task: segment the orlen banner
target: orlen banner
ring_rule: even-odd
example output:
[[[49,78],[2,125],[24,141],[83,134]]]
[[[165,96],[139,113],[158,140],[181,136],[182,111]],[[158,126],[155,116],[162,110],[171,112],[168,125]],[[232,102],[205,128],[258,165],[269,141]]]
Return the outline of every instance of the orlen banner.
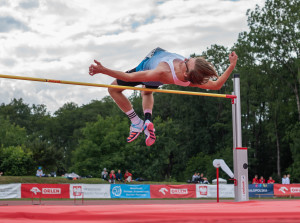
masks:
[[[150,192],[151,198],[196,198],[196,189],[195,185],[150,185]]]
[[[70,184],[70,198],[111,198],[110,193],[110,185],[108,184]]]
[[[300,196],[300,184],[274,184],[274,195],[277,196]]]
[[[37,198],[41,197],[42,198],[70,198],[70,194],[69,190],[70,186],[69,184],[22,184],[21,187],[21,197],[24,198],[33,198],[31,197]]]
[[[218,186],[214,185],[196,184],[196,194],[197,198],[216,198],[217,196],[217,187]],[[220,184],[219,187],[219,197],[222,198],[234,198],[234,185],[232,184],[224,185]]]
[[[0,185],[0,199],[6,199],[17,198],[21,198],[21,184],[3,184],[5,185]]]

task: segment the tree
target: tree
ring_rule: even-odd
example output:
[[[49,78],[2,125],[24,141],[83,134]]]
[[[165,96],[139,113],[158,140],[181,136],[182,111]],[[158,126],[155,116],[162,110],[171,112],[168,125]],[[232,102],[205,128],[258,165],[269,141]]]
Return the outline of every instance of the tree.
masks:
[[[196,172],[199,173],[203,173],[205,177],[207,177],[209,181],[210,181],[216,178],[216,169],[213,165],[213,160],[216,159],[223,159],[231,170],[233,171],[233,161],[232,148],[228,147],[222,150],[221,150],[214,154],[209,155],[202,152],[199,153],[188,160],[185,171],[185,179],[192,179],[192,175]],[[220,177],[221,177],[225,179],[229,179],[228,175],[222,171],[220,171]]]
[[[25,128],[26,130],[28,127],[30,118],[31,110],[29,106],[29,105],[24,103],[22,98],[18,99],[14,99],[7,105],[2,104],[0,107],[0,114],[6,118],[7,118],[11,121],[10,122]]]
[[[99,177],[103,168],[111,169],[120,166],[124,165],[124,158],[122,155],[122,151],[124,148],[126,143],[126,139],[128,132],[128,120],[123,118],[123,120],[116,116],[114,117],[109,117],[105,118],[98,116],[97,122],[91,123],[87,123],[85,128],[82,129],[83,138],[79,141],[79,145],[76,148],[72,155],[72,164],[71,170],[76,172],[82,175],[90,175]]]
[[[300,125],[298,124],[296,124],[289,132],[289,137],[292,139],[290,147],[291,147],[291,151],[293,160],[290,165],[286,172],[287,174],[291,174],[291,179],[292,177],[291,183],[300,182],[300,137],[299,139],[300,131]]]
[[[266,69],[275,68],[273,72],[267,74],[278,79],[283,83],[290,87],[294,94],[296,99],[296,104],[298,112],[298,121],[300,121],[300,101],[299,97],[300,75],[300,46],[299,42],[300,36],[300,2],[297,0],[266,0],[265,5],[262,9],[257,5],[254,11],[248,10],[247,14],[248,16],[248,25],[250,29],[246,39],[250,42],[256,57],[256,60],[260,62]],[[288,72],[275,72],[278,71],[282,71],[282,68]]]
[[[127,165],[132,163],[131,168],[138,177],[142,177],[147,179],[161,181],[161,180],[168,181],[177,180],[183,178],[183,173],[187,159],[187,152],[186,145],[182,139],[183,131],[179,123],[174,122],[171,118],[164,121],[159,117],[155,118],[154,123],[157,135],[157,139],[154,145],[150,147],[145,147],[145,138],[141,135],[133,148],[128,148],[128,151],[124,152],[129,155],[125,157],[129,157]]]
[[[0,116],[0,146],[6,147],[11,146],[19,146],[23,145],[26,141],[26,132],[25,128],[22,128],[14,124],[11,124],[9,120],[4,118],[5,117]]]
[[[240,33],[238,41],[235,45],[239,58],[238,69],[241,74],[242,91],[241,95],[247,97],[241,99],[247,103],[241,105],[246,108],[247,113],[243,116],[245,120],[243,135],[249,149],[249,158],[250,170],[256,172],[263,169],[266,174],[271,174],[271,167],[276,165],[278,178],[280,178],[281,170],[287,167],[287,163],[291,161],[288,156],[290,149],[288,148],[284,130],[293,122],[294,118],[283,114],[292,114],[293,107],[290,106],[292,101],[296,102],[296,112],[298,109],[298,121],[300,120],[299,99],[299,78],[297,79],[299,52],[299,47],[297,42],[299,38],[299,2],[295,1],[291,1],[267,0],[263,8],[257,6],[255,10],[247,12],[250,31]],[[293,90],[295,100],[292,100],[292,96],[286,86]],[[281,153],[284,147],[285,152]]]
[[[0,170],[3,171],[5,175],[18,176],[20,176],[33,175],[35,170],[35,164],[32,158],[32,153],[26,148],[24,148],[20,146],[12,146],[8,147],[1,147],[0,150]]]
[[[38,138],[34,138],[32,141],[28,142],[26,146],[30,149],[32,156],[33,159],[38,166],[42,166],[45,171],[48,171],[48,173],[53,172],[59,172],[59,174],[64,167],[62,164],[63,156],[64,155],[62,149],[58,148],[57,148],[52,144],[46,141],[42,141]]]

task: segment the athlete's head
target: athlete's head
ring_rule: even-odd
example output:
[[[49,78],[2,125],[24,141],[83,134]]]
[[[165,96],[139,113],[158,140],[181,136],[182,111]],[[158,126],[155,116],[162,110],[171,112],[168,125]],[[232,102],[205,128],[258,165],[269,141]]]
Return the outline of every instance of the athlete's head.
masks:
[[[186,79],[192,83],[201,85],[207,83],[209,79],[214,78],[218,78],[217,72],[211,63],[207,61],[202,57],[194,57],[196,58],[186,59],[184,62],[186,66]]]

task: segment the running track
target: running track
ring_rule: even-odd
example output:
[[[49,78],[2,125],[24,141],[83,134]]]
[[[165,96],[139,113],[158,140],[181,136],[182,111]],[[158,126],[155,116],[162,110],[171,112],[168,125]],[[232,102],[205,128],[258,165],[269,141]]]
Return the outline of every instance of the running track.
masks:
[[[0,206],[0,222],[3,223],[27,223],[31,222],[35,223],[62,222],[114,222],[127,223],[146,222],[150,223],[157,222],[172,222],[177,223],[182,222],[186,223],[195,222],[204,222],[208,223],[213,222],[229,222],[234,223],[238,222],[253,223],[287,222],[289,223],[300,222],[300,200],[266,200],[243,202],[237,203],[230,201],[224,201],[217,203],[211,200],[118,200],[91,200],[85,201],[84,205],[74,205],[74,201],[70,200],[62,201],[46,201],[42,200],[42,205],[31,205],[31,201],[17,201],[16,205],[13,204],[14,201],[1,201],[0,204],[5,206]]]

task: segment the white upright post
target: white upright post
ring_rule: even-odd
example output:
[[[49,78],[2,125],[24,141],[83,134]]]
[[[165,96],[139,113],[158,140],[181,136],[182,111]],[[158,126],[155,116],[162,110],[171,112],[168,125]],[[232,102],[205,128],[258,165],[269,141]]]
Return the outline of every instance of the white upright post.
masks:
[[[234,183],[235,187],[234,185],[235,198],[237,198],[238,190],[237,183],[236,179],[237,179],[236,173],[238,172],[237,169],[237,158],[236,149],[234,148],[238,147],[236,145],[236,99],[234,99],[234,101],[232,103],[232,123],[233,141],[233,165],[234,179],[235,179]],[[235,92],[232,92],[232,95],[235,95]],[[234,82],[234,79],[233,80]]]
[[[232,106],[233,128],[233,157],[234,168],[235,188],[235,202],[245,201],[249,201],[248,182],[248,165],[247,148],[242,147],[242,138],[241,115],[241,109],[240,86],[240,74],[234,74],[234,94],[238,97],[234,101]]]

